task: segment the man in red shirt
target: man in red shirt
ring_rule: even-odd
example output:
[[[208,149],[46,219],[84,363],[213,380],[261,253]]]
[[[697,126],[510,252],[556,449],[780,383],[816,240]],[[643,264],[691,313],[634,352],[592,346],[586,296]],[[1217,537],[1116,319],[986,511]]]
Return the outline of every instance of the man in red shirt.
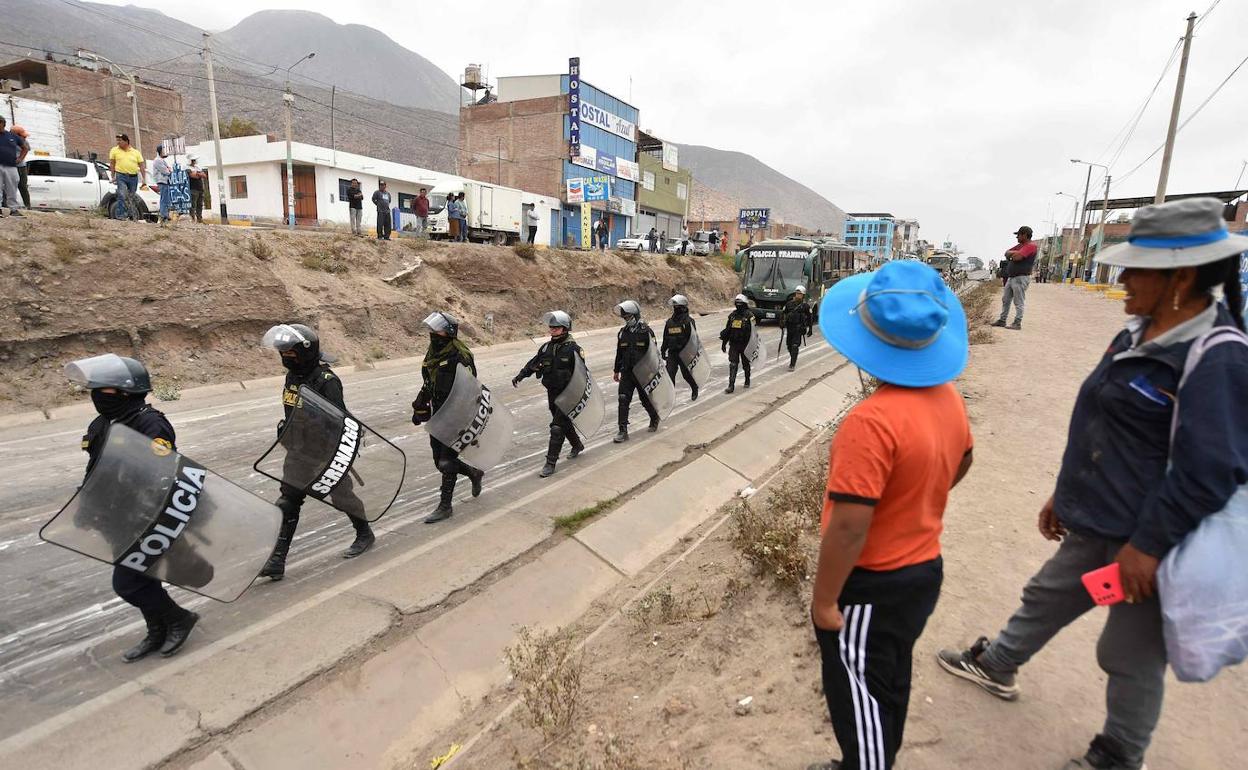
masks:
[[[972,465],[972,439],[963,399],[951,382],[967,364],[967,326],[960,302],[935,270],[915,260],[886,262],[878,271],[846,278],[827,291],[818,317],[825,339],[852,362],[881,381],[880,387],[848,413],[833,439],[822,521],[823,533],[811,612],[822,655],[822,684],[842,759],[810,766],[810,770],[890,770],[901,745],[910,693],[913,648],[938,600],[943,572],[939,541],[948,494]]]
[[[1038,252],[1036,244],[1032,240],[1032,229],[1028,226],[1022,226],[1014,233],[1019,244],[1004,252],[1006,269],[1005,282],[1003,291],[1001,316],[992,325],[998,327],[1006,327],[1009,308],[1012,301],[1015,307],[1015,320],[1008,328],[1020,331],[1024,312],[1026,290],[1030,284],[1031,276]]]
[[[417,218],[417,236],[425,236],[427,232],[429,211],[430,206],[425,187],[421,188],[415,202],[415,214]]]

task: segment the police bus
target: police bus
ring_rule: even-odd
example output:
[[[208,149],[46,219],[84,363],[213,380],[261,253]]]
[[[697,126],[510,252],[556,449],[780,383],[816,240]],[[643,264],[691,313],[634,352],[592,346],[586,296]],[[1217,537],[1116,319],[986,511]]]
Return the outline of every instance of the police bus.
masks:
[[[787,301],[791,299],[797,286],[805,286],[807,299],[816,310],[825,290],[843,278],[868,268],[870,256],[834,239],[813,237],[795,238],[767,240],[751,245],[737,254],[735,267],[743,276],[742,293],[756,306],[760,320],[778,320]]]

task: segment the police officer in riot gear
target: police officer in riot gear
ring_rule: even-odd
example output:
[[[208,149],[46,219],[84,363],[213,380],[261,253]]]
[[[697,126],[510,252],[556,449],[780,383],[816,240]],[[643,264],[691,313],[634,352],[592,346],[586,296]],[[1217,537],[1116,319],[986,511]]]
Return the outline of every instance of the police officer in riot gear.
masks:
[[[568,385],[574,373],[577,355],[584,362],[583,350],[571,337],[572,319],[565,311],[556,310],[544,314],[543,319],[549,330],[550,340],[542,344],[537,353],[512,380],[513,388],[529,376],[537,375],[547,392],[549,409],[552,416],[548,449],[545,463],[539,474],[543,479],[553,475],[566,437],[571,446],[569,459],[575,458],[584,451],[585,447],[571,419],[556,406],[556,399]]]
[[[748,299],[741,293],[734,298],[734,309],[728,316],[725,328],[720,332],[721,350],[729,354],[729,383],[725,393],[733,393],[739,367],[744,371],[744,387],[749,389],[751,376],[750,361],[744,354],[752,335],[752,329],[755,322],[755,314],[748,304]]]
[[[672,314],[664,328],[661,352],[666,361],[666,370],[673,383],[678,368],[691,389],[691,400],[696,401],[699,395],[699,388],[691,372],[680,358],[680,353],[696,332],[696,324],[689,313],[688,300],[684,295],[676,294],[668,301],[672,308]]]
[[[789,371],[795,370],[798,355],[805,338],[813,334],[814,314],[805,299],[805,287],[798,285],[795,290],[794,296],[787,302],[781,314],[780,323],[784,330],[786,344],[790,357]]]
[[[444,403],[452,391],[458,366],[463,363],[476,376],[475,362],[472,353],[458,338],[459,321],[447,312],[434,312],[423,321],[430,331],[430,345],[423,361],[421,370],[423,385],[413,404],[412,424],[419,425],[429,420]],[[429,525],[450,518],[453,514],[452,499],[458,476],[463,475],[470,479],[473,498],[481,495],[484,472],[467,465],[458,458],[458,453],[431,435],[430,442],[435,465],[441,474],[440,501],[434,512],[423,520]]]
[[[618,343],[614,366],[613,380],[619,384],[618,395],[618,432],[613,441],[619,444],[628,440],[629,413],[633,394],[637,392],[642,405],[650,417],[649,432],[657,431],[660,420],[658,413],[644,393],[633,372],[633,367],[645,357],[651,345],[656,343],[654,333],[641,319],[641,308],[635,300],[625,300],[615,307],[625,322],[618,334]]]
[[[145,367],[135,359],[108,354],[74,362],[73,366],[84,376],[75,382],[90,389],[91,399],[98,414],[90,424],[82,440],[82,448],[88,455],[86,474],[90,474],[102,453],[108,428],[114,424],[124,425],[151,439],[154,451],[175,451],[175,432],[165,415],[146,403],[146,394],[151,391],[150,376]],[[134,662],[156,651],[167,658],[181,649],[199,618],[197,613],[180,607],[169,595],[161,581],[118,563],[114,568],[112,582],[115,593],[125,601],[139,609],[146,623],[147,633],[141,642],[122,653],[124,662]],[[211,570],[211,565],[203,564],[204,569]]]
[[[286,423],[298,402],[300,386],[305,386],[346,412],[342,382],[328,365],[333,359],[322,353],[316,332],[304,324],[282,324],[271,328],[264,338],[264,344],[278,351],[283,365],[287,371],[282,397],[284,417],[276,427],[280,438]],[[268,577],[275,581],[283,579],[286,560],[299,520],[306,494],[301,490],[282,483],[276,506],[281,510],[283,518],[273,553],[260,572],[260,577]],[[347,513],[355,531],[355,540],[342,554],[342,558],[354,558],[369,550],[376,540],[360,504],[358,513]],[[349,493],[352,481],[349,476],[341,480],[334,502],[353,499]],[[298,441],[300,437],[285,437],[289,441]]]

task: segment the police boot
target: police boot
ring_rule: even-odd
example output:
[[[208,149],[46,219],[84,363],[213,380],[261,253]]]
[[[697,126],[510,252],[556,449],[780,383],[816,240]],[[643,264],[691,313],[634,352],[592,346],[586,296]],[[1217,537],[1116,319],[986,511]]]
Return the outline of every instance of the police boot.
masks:
[[[259,573],[259,577],[267,577],[274,581],[279,581],[283,579],[286,559],[298,524],[298,510],[288,498],[280,497],[275,505],[282,510],[284,514],[275,547],[273,552]]]
[[[569,459],[577,458],[585,449],[585,445],[574,432],[569,437],[569,442],[571,446],[571,449],[569,453]]]
[[[743,387],[747,389],[750,388],[751,380],[751,369],[748,363],[745,363],[743,366],[744,380]]]
[[[159,614],[149,611],[143,611],[143,616],[146,622],[147,633],[143,640],[134,646],[124,651],[122,655],[124,662],[128,663],[136,661],[160,649],[166,638],[167,630],[164,620]]]
[[[167,632],[165,640],[160,649],[161,657],[168,657],[177,653],[186,641],[199,618],[197,613],[177,607],[166,618]]]
[[[484,471],[475,469],[469,467],[466,474],[470,480],[471,486],[471,493],[472,497],[479,497],[482,492],[482,488]]]
[[[795,369],[798,356],[798,349],[794,348],[790,350],[790,360],[789,371],[794,371]]]
[[[629,436],[627,428],[627,425],[620,425],[617,435],[613,439],[613,443],[622,443],[629,440]]]
[[[738,370],[738,366],[734,364],[729,364],[729,384],[724,393],[732,394],[735,390],[735,384]]]
[[[547,458],[543,467],[539,473],[539,478],[548,478],[556,472],[556,461]]]
[[[699,394],[699,389],[697,385],[691,385],[691,401],[697,401]]]
[[[651,417],[650,422],[648,427],[648,431],[652,433],[657,432],[660,422],[660,418],[656,415]]]
[[[354,558],[364,553],[372,547],[376,538],[369,525],[366,521],[352,517],[352,522],[355,528],[356,536],[352,544],[343,552],[342,557],[346,559]]]
[[[424,523],[429,524],[437,523],[448,519],[453,515],[452,498],[455,480],[453,475],[448,479],[444,474],[441,488],[440,503],[433,513],[424,519]]]

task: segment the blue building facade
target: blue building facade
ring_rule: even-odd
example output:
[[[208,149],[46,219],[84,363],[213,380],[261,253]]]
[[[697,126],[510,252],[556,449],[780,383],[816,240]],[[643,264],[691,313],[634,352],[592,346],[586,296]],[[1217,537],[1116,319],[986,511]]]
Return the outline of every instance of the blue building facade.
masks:
[[[895,231],[895,218],[891,214],[873,213],[851,214],[846,217],[843,240],[855,249],[872,254],[872,266],[892,259]]]
[[[600,176],[610,176],[611,198],[605,204],[595,203],[591,218],[595,227],[605,217],[610,228],[610,245],[631,234],[632,222],[636,215],[637,182],[626,177],[641,174],[636,165],[639,109],[581,80],[579,84],[580,101],[590,109],[595,109],[596,120],[581,118],[579,125],[580,146],[583,154],[596,157],[595,168],[573,162],[567,152],[562,160],[565,189],[567,180]],[[565,201],[560,224],[563,242],[571,246],[581,246],[580,204],[569,204]],[[571,139],[571,114],[564,114],[563,137],[566,148]],[[561,94],[568,95],[570,75],[561,76]],[[615,130],[610,130],[595,123],[610,123]]]

